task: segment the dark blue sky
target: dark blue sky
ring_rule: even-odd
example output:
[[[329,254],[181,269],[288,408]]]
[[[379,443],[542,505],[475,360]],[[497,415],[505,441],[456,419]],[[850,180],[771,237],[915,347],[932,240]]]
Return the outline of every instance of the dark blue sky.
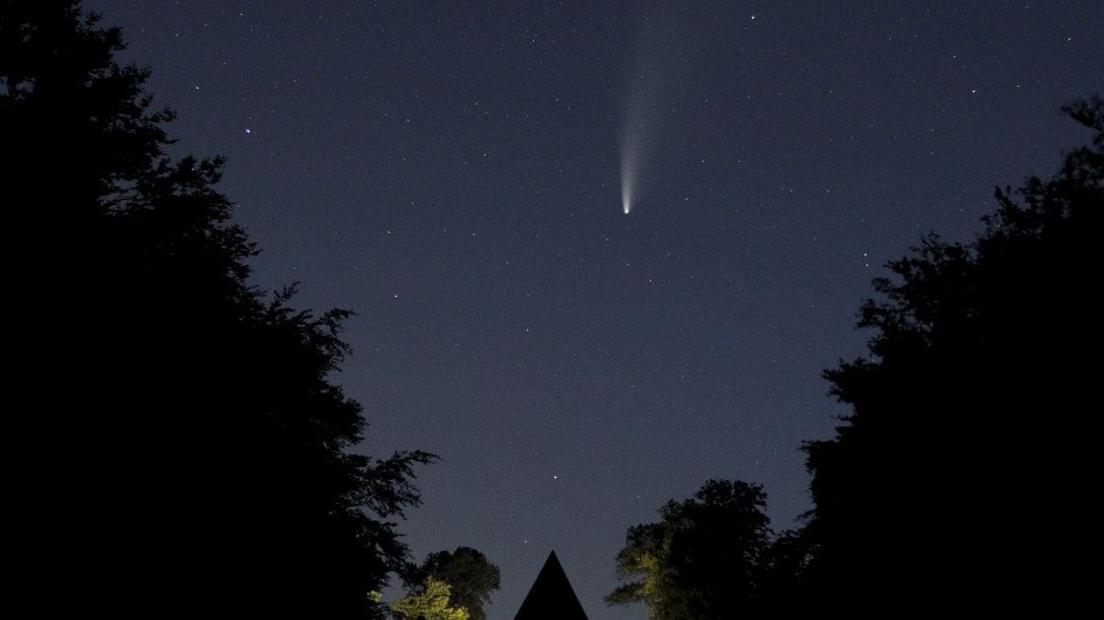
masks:
[[[1104,5],[1098,2],[382,2],[151,1],[93,0],[86,4],[125,29],[129,60],[150,66],[155,100],[178,110],[179,151],[228,157],[222,190],[239,203],[237,217],[262,248],[253,280],[265,288],[301,281],[300,306],[354,308],[345,336],[355,350],[338,379],[365,407],[371,427],[363,449],[376,454],[417,447],[443,456],[418,479],[426,501],[402,527],[416,555],[466,544],[480,549],[502,568],[503,586],[489,615],[494,620],[510,620],[549,550],[554,547],[592,620],[644,618],[644,609],[607,609],[600,598],[614,587],[614,558],[630,525],[651,519],[664,500],[685,497],[711,476],[764,483],[775,528],[784,529],[809,506],[800,443],[829,435],[841,408],[827,397],[821,370],[862,352],[865,335],[851,328],[870,281],[928,230],[967,240],[993,205],[992,188],[1055,170],[1063,150],[1086,137],[1058,111],[1071,98],[1104,91]],[[625,124],[632,106],[649,111],[641,132],[637,198],[629,216],[622,213],[620,163]]]

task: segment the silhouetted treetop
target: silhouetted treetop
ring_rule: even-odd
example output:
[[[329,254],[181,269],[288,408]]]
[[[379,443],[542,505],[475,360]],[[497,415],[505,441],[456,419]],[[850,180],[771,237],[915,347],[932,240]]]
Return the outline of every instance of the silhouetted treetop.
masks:
[[[635,579],[618,587],[605,598],[609,604],[645,603],[653,620],[716,619],[754,615],[759,608],[761,574],[770,546],[769,520],[764,513],[766,497],[760,486],[739,481],[709,480],[691,498],[681,501],[670,501],[659,510],[660,522],[632,526],[627,534],[625,547],[617,554],[618,573],[624,579]]]
[[[65,596],[41,596],[44,607],[78,604],[83,614],[108,609],[116,616],[219,613],[255,616],[382,617],[386,610],[367,595],[408,564],[408,554],[392,520],[419,502],[413,468],[434,458],[423,452],[397,452],[382,461],[355,451],[367,430],[360,406],[332,379],[349,350],[339,334],[347,310],[314,313],[291,308],[292,288],[273,294],[249,286],[247,261],[257,252],[242,228],[231,221],[232,202],[217,190],[222,160],[168,156],[170,111],[156,110],[144,88],[149,71],[115,62],[123,43],[120,29],[102,27],[76,3],[12,0],[0,6],[0,130],[3,136],[4,204],[19,237],[22,343],[21,371],[26,375],[15,434],[35,449],[19,452],[20,466],[35,480],[26,503],[41,513],[33,522],[34,567],[59,577],[47,586]]]
[[[801,536],[811,557],[805,576],[815,589],[807,595],[843,603],[854,595],[868,602],[923,598],[932,604],[959,596],[975,601],[1012,591],[1056,596],[1063,581],[1076,582],[1068,552],[1077,543],[1057,537],[1067,517],[1082,511],[1093,449],[1084,403],[1095,401],[1092,379],[1100,339],[1094,282],[1101,278],[1101,212],[1104,200],[1104,105],[1095,97],[1066,107],[1069,114],[1094,132],[1090,143],[1069,153],[1059,173],[1050,179],[1028,178],[1021,187],[997,189],[995,213],[984,219],[985,230],[971,243],[949,243],[931,234],[909,255],[890,263],[891,277],[874,280],[878,299],[863,304],[858,326],[873,330],[868,357],[846,362],[825,373],[834,396],[853,407],[833,439],[806,444],[815,506]],[[1051,495],[1059,504],[1029,498],[1036,493]]]
[[[5,91],[0,104],[8,153],[19,152],[9,163],[18,165],[16,170],[39,177],[48,170],[65,170],[64,178],[56,177],[52,186],[36,188],[49,194],[60,191],[85,198],[102,198],[118,192],[152,171],[169,140],[161,124],[172,119],[170,110],[151,110],[151,97],[142,90],[150,71],[139,67],[118,65],[113,56],[124,47],[119,28],[99,28],[97,15],[83,15],[77,2],[41,2],[14,0],[5,3],[0,16],[0,78]]]
[[[452,551],[441,551],[429,554],[423,563],[413,571],[415,583],[423,583],[430,578],[447,583],[450,587],[449,601],[451,606],[466,610],[472,620],[483,620],[487,617],[483,607],[490,602],[491,594],[500,588],[500,571],[483,553],[473,548],[461,546]]]

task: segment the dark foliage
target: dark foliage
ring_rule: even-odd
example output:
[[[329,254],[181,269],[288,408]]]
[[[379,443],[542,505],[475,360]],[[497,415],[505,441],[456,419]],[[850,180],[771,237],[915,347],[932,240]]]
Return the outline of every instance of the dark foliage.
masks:
[[[875,330],[868,357],[844,363],[826,373],[834,395],[853,409],[832,439],[806,445],[815,506],[803,531],[805,598],[842,608],[857,605],[945,605],[955,601],[1014,606],[1034,600],[1057,606],[1088,586],[1077,565],[1078,550],[1094,549],[1090,530],[1084,528],[1099,465],[1094,460],[1095,392],[1092,381],[1099,368],[1099,314],[1096,293],[1101,276],[1100,229],[1104,197],[1104,107],[1098,98],[1068,107],[1071,116],[1096,132],[1091,144],[1069,154],[1061,171],[1051,180],[1028,178],[1022,188],[997,190],[998,208],[975,243],[957,245],[929,235],[912,254],[890,264],[894,277],[874,281],[881,299],[864,303],[859,326]]]
[[[619,587],[606,598],[610,604],[645,603],[653,620],[720,619],[754,616],[761,608],[762,571],[768,562],[770,532],[764,512],[766,497],[760,486],[737,481],[710,480],[689,499],[680,502],[670,501],[659,510],[661,522],[638,525],[630,528],[625,546],[617,556],[618,569],[623,579],[637,579]]]
[[[17,392],[8,409],[28,518],[24,519],[27,572],[52,575],[41,583],[53,595],[40,597],[41,615],[65,607],[124,616],[237,614],[318,617],[366,617],[380,612],[366,595],[403,567],[407,552],[390,520],[418,502],[412,468],[433,458],[422,452],[398,453],[382,461],[349,452],[365,432],[360,406],[329,379],[348,351],[338,332],[348,313],[337,309],[318,316],[290,308],[291,290],[272,295],[247,286],[247,260],[256,253],[242,229],[230,221],[232,203],[213,188],[219,179],[220,160],[167,157],[169,111],[153,109],[144,88],[147,70],[117,64],[113,57],[123,46],[119,30],[100,27],[73,2],[4,1],[0,6],[0,123],[4,206],[20,267],[12,285],[16,295]]]
[[[484,554],[473,548],[461,546],[451,552],[443,551],[430,554],[422,564],[413,571],[412,578],[413,583],[420,584],[430,577],[447,583],[451,588],[449,602],[451,607],[462,607],[468,611],[470,620],[485,620],[486,614],[483,608],[490,600],[492,593],[500,588],[500,571]]]

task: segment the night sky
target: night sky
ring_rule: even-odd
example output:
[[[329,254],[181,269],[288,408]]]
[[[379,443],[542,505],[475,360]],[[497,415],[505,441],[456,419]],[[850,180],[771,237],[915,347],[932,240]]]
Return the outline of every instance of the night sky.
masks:
[[[614,587],[614,558],[630,525],[651,520],[664,500],[687,497],[711,476],[764,483],[776,531],[810,507],[800,442],[828,436],[843,408],[828,397],[821,370],[862,352],[867,335],[853,329],[858,306],[885,265],[932,229],[954,240],[968,240],[993,206],[993,187],[1056,171],[1063,150],[1087,138],[1058,108],[1073,98],[1104,91],[1104,3],[1087,2],[462,2],[92,1],[85,5],[126,30],[126,60],[150,66],[155,102],[177,109],[177,152],[227,156],[222,191],[239,203],[236,216],[264,252],[254,263],[254,284],[270,288],[301,281],[300,307],[354,309],[344,335],[355,351],[336,379],[363,405],[370,427],[363,449],[383,456],[396,449],[425,449],[443,457],[419,476],[424,502],[402,526],[416,557],[465,544],[483,550],[502,570],[502,587],[489,614],[492,620],[510,620],[550,549],[555,548],[591,620],[644,618],[645,608],[607,608],[600,599]],[[624,211],[622,162],[626,162],[632,211]]]

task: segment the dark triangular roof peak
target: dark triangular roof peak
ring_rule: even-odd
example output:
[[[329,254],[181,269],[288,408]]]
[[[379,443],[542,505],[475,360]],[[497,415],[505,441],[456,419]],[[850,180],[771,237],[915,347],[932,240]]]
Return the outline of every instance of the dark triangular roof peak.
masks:
[[[525,599],[513,620],[587,620],[587,617],[554,551],[552,551],[548,557]]]

